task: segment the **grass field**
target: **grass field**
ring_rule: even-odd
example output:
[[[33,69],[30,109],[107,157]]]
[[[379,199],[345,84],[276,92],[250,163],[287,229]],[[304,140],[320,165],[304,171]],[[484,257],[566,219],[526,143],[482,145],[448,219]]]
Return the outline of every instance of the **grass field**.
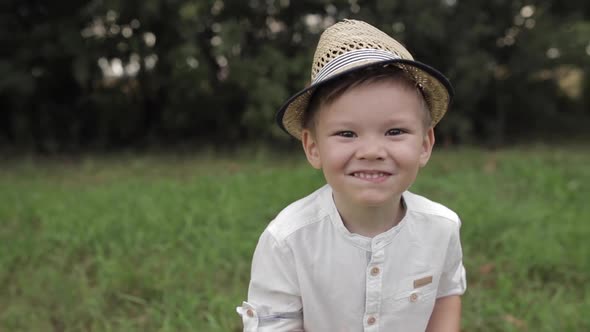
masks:
[[[124,156],[45,161],[21,160],[3,162],[0,166],[0,331],[240,331],[241,322],[234,309],[246,296],[251,255],[259,235],[265,226],[283,206],[320,186],[323,180],[320,174],[308,167],[300,155],[278,158],[263,154],[253,158],[221,157]],[[509,149],[493,152],[471,149],[437,150],[412,190],[443,203],[459,213],[463,221],[462,236],[468,279],[468,293],[464,296],[463,331],[590,331],[590,153],[583,147],[558,148],[538,147]]]

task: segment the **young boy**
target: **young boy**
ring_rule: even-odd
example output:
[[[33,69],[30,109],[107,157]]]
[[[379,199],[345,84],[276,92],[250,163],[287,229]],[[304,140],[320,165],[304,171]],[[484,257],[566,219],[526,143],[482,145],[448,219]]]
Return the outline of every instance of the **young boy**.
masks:
[[[465,292],[466,284],[459,233],[460,221],[455,213],[443,206],[407,191],[429,159],[434,142],[433,128],[448,109],[452,96],[452,88],[447,79],[435,69],[415,61],[405,48],[386,34],[364,22],[347,20],[332,26],[322,34],[314,56],[311,85],[290,99],[277,114],[278,124],[288,133],[301,140],[308,162],[323,173],[328,184],[284,209],[268,226],[261,236],[253,258],[248,300],[237,310],[242,316],[245,331],[460,331],[461,295]]]

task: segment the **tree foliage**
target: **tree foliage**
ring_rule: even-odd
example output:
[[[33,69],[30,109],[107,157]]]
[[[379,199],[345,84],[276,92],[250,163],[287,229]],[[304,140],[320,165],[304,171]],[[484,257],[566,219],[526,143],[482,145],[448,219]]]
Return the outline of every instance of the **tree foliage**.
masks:
[[[336,1],[286,0],[144,0],[98,0],[45,2],[8,0],[0,16],[3,26],[0,33],[3,52],[0,63],[0,145],[27,148],[50,153],[84,149],[192,142],[199,145],[240,142],[244,140],[288,140],[274,125],[274,113],[287,98],[308,84],[310,61],[320,33],[326,27],[343,18],[356,18],[366,20],[402,41],[419,60],[432,65],[447,74],[455,86],[456,94],[452,110],[438,128],[438,135],[449,143],[471,141],[504,144],[510,139],[537,135],[547,130],[570,130],[589,117],[590,5],[585,1],[431,0],[340,0]]]

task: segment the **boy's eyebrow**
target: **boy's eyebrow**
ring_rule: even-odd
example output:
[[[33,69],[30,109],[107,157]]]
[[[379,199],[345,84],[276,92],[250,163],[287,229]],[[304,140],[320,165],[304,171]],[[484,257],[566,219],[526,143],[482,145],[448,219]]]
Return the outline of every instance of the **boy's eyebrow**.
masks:
[[[394,114],[395,115],[385,118],[380,122],[383,124],[391,124],[404,123],[413,122],[414,119],[411,119],[407,117],[403,116],[399,116]],[[333,119],[333,120],[326,124],[331,125],[357,125],[359,119]]]
[[[382,121],[378,129],[388,130],[394,128],[402,128],[406,130],[413,130],[421,126],[422,121],[414,124],[414,121],[404,120],[398,119],[400,120],[390,120]],[[354,131],[362,129],[362,126],[357,123],[359,122],[349,121],[344,121],[340,122],[333,122],[325,125],[325,129],[330,132],[334,131],[343,130],[352,130]]]
[[[325,128],[329,131],[340,130],[353,130],[359,127],[358,122],[352,121],[332,121],[330,122],[325,124]]]
[[[329,126],[338,126],[342,125],[349,126],[357,124],[358,122],[351,120],[333,120],[325,123]]]

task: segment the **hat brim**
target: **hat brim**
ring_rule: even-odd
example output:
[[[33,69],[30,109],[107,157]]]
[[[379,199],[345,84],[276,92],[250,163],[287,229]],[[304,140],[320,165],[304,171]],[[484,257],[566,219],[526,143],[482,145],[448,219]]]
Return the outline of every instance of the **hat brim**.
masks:
[[[301,139],[302,123],[303,116],[307,109],[310,100],[315,90],[324,85],[339,79],[351,73],[365,69],[393,64],[399,67],[410,74],[414,80],[422,85],[422,91],[428,104],[433,122],[432,125],[436,125],[444,115],[450,106],[454,95],[454,90],[449,80],[440,72],[432,67],[418,61],[403,59],[390,59],[357,66],[338,73],[324,80],[314,83],[292,96],[278,111],[275,118],[277,125],[284,131],[297,139]],[[430,104],[428,101],[430,95]]]

